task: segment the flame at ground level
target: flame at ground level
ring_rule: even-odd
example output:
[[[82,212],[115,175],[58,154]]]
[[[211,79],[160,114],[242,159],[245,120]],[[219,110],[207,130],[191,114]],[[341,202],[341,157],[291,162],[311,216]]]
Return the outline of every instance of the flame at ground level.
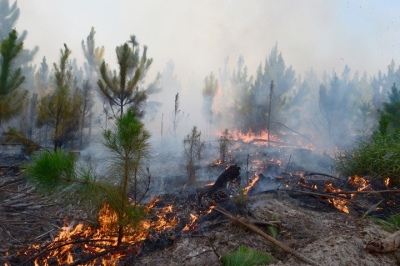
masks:
[[[140,244],[151,236],[152,232],[161,232],[169,228],[173,228],[178,224],[178,220],[175,214],[173,214],[173,206],[171,205],[155,211],[158,220],[152,221],[145,219],[141,220],[136,223],[130,223],[124,226],[122,243],[117,246],[119,225],[117,214],[109,205],[105,204],[99,212],[99,225],[95,227],[82,223],[75,225],[75,222],[63,227],[61,232],[55,238],[51,243],[44,246],[34,245],[30,246],[24,253],[26,256],[37,257],[34,262],[35,265],[62,265],[74,263],[82,259],[76,257],[96,258],[87,263],[79,263],[79,265],[116,265],[120,259],[128,254],[137,254],[140,250]],[[146,214],[153,208],[158,200],[154,200],[144,209]],[[32,254],[39,254],[40,256],[32,256]],[[46,254],[41,250],[47,250]]]
[[[347,205],[348,201],[349,200],[344,199],[334,198],[330,198],[326,200],[332,204],[335,208],[345,213],[349,214],[349,210]],[[329,184],[325,186],[325,192],[341,192],[342,190],[333,187],[332,183]],[[343,194],[338,194],[340,196],[345,196],[343,197],[347,196]]]

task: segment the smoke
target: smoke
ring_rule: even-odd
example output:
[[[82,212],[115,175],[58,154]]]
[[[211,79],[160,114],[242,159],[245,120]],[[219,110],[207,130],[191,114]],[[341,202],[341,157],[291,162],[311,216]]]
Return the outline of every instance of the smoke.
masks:
[[[394,26],[399,24],[399,19],[395,12],[398,3],[383,4],[372,1],[364,1],[360,3],[348,3],[344,1],[310,1],[295,3],[291,1],[252,1],[251,3],[226,1],[177,1],[173,2],[157,1],[147,1],[140,4],[128,1],[108,2],[76,1],[53,1],[49,4],[36,0],[18,3],[21,10],[21,16],[17,27],[28,30],[29,36],[26,44],[30,46],[39,45],[41,49],[38,59],[47,54],[51,62],[57,59],[59,48],[66,42],[77,57],[81,57],[80,43],[93,25],[97,31],[97,43],[106,47],[106,62],[113,62],[115,47],[126,41],[131,34],[136,34],[140,43],[149,45],[149,53],[155,60],[152,71],[159,72],[171,57],[176,63],[177,72],[183,77],[188,77],[193,70],[202,78],[221,64],[228,55],[233,59],[243,53],[253,74],[261,60],[276,42],[285,55],[285,59],[301,74],[311,66],[321,74],[323,70],[342,69],[346,63],[362,72],[375,73],[393,58],[399,56],[398,29]]]
[[[136,35],[140,46],[148,45],[148,57],[155,59],[146,77],[146,86],[156,79],[157,74],[161,74],[161,92],[150,97],[149,101],[161,104],[151,118],[145,119],[146,126],[152,132],[153,142],[172,149],[178,154],[182,151],[184,138],[195,125],[210,142],[215,134],[223,129],[245,128],[250,118],[255,123],[265,124],[267,116],[252,117],[244,110],[251,105],[242,102],[257,78],[258,66],[264,67],[265,61],[276,44],[282,54],[286,68],[293,67],[295,81],[290,92],[286,96],[291,108],[274,125],[279,130],[301,138],[306,142],[311,139],[316,144],[323,146],[328,141],[333,141],[333,146],[344,140],[347,133],[342,129],[348,125],[344,119],[337,118],[336,122],[329,122],[321,112],[319,97],[321,84],[325,85],[327,91],[334,90],[331,83],[336,73],[342,85],[347,86],[342,74],[346,66],[350,66],[349,80],[359,73],[356,87],[363,95],[350,95],[352,101],[357,98],[370,100],[373,93],[370,85],[362,85],[361,76],[366,70],[368,79],[381,69],[385,70],[391,60],[400,61],[399,15],[400,3],[368,1],[353,2],[345,1],[292,1],[288,0],[266,1],[262,0],[248,1],[213,0],[197,1],[144,1],[140,3],[133,1],[100,1],[56,0],[49,2],[32,0],[18,2],[21,14],[17,27],[18,31],[27,30],[29,34],[24,45],[28,48],[38,45],[40,49],[35,59],[37,66],[45,55],[49,64],[58,61],[60,49],[65,42],[72,51],[72,57],[76,58],[78,66],[83,66],[84,61],[80,43],[84,40],[93,26],[96,31],[96,45],[105,47],[105,60],[112,69],[117,69],[115,48],[127,41],[132,34]],[[215,115],[210,129],[209,120],[203,113],[204,99],[202,92],[205,77],[214,72],[219,84],[217,96],[208,106]],[[268,91],[271,80],[275,81],[277,91],[280,86],[275,76],[263,81],[266,87],[253,95],[254,100],[268,99]],[[179,109],[182,117],[176,129],[177,133],[175,138],[172,117],[177,92],[180,100]],[[340,116],[354,118],[357,114],[348,112]],[[232,82],[239,77],[233,75],[234,71],[241,73],[241,81]],[[331,123],[331,137],[325,137]],[[242,55],[242,64],[236,64]]]

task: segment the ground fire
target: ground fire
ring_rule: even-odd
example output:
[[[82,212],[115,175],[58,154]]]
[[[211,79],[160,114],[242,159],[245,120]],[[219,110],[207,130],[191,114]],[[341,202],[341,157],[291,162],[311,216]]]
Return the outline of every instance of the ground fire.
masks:
[[[314,151],[302,147],[294,148],[284,144],[279,138],[270,138],[275,140],[273,147],[268,148],[262,140],[263,135],[243,134],[237,134],[233,146],[228,152],[230,160],[226,165],[213,161],[212,166],[220,171],[218,176],[213,177],[209,183],[199,184],[197,188],[187,194],[165,194],[150,200],[145,209],[145,218],[136,224],[127,225],[124,229],[124,236],[121,244],[117,244],[118,232],[118,221],[116,213],[106,204],[100,210],[96,224],[75,220],[65,220],[65,224],[57,235],[40,244],[31,245],[22,252],[10,256],[6,265],[26,264],[33,265],[118,265],[137,262],[140,257],[171,245],[176,241],[207,231],[227,221],[224,212],[237,216],[247,215],[248,211],[245,207],[246,200],[264,194],[273,194],[286,193],[290,197],[301,203],[321,211],[338,211],[348,214],[361,214],[367,212],[383,213],[389,208],[398,208],[399,204],[398,200],[388,195],[383,202],[372,210],[368,210],[378,197],[372,197],[368,206],[362,196],[381,188],[367,177],[354,176],[347,179],[319,172],[308,172],[300,165],[304,160],[319,158]],[[380,184],[387,189],[390,184],[389,177]],[[280,228],[273,221],[265,222],[276,228]],[[288,252],[296,253],[288,247]],[[239,157],[246,159],[240,162]],[[301,260],[308,260],[299,256]],[[287,248],[283,245],[283,251]]]

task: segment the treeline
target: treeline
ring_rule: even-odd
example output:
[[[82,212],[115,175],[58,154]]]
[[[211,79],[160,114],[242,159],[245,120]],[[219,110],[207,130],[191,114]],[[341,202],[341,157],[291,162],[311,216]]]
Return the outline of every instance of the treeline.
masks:
[[[175,102],[173,108],[161,116],[161,138],[168,133],[176,140],[179,130],[179,123],[188,112],[181,111],[180,104],[188,99],[179,98],[180,82],[174,71],[173,61],[169,62],[165,70],[148,86],[144,86],[144,78],[152,63],[152,59],[148,58],[146,45],[141,49],[134,36],[115,49],[118,70],[111,70],[103,58],[106,49],[96,45],[94,27],[82,42],[82,49],[85,59],[84,66],[78,66],[76,60],[71,58],[72,52],[66,44],[61,48],[59,61],[49,65],[44,56],[38,69],[31,62],[38,48],[27,50],[22,46],[27,33],[18,34],[14,27],[20,13],[15,3],[10,6],[7,0],[2,0],[1,32],[0,120],[2,131],[6,131],[8,126],[16,127],[21,134],[45,147],[64,148],[82,148],[91,141],[94,124],[107,128],[110,119],[118,117],[131,108],[139,118],[143,118],[145,109],[152,109],[155,114],[160,103],[148,103],[149,94],[160,92],[162,87],[168,93],[173,91]],[[249,73],[243,57],[239,58],[234,69],[230,69],[228,58],[222,68],[207,75],[201,88],[203,97],[203,113],[208,127],[202,130],[211,136],[227,128],[256,133],[266,132],[281,137],[296,135],[305,141],[321,147],[336,147],[359,138],[368,138],[379,125],[379,115],[393,85],[399,83],[400,69],[392,62],[385,73],[381,72],[371,77],[364,73],[352,72],[347,65],[341,72],[324,73],[320,78],[312,68],[301,75],[285,63],[277,43],[259,66],[254,76]],[[171,120],[171,125],[167,130],[167,119]],[[163,100],[173,102],[172,95],[171,99]]]
[[[115,51],[118,65],[118,71],[109,69],[108,65],[103,59],[105,47],[97,47],[95,43],[95,31],[93,27],[86,38],[82,43],[82,49],[85,59],[83,67],[78,66],[75,59],[71,59],[72,52],[65,43],[60,52],[59,61],[50,66],[44,56],[38,70],[31,63],[37,48],[31,51],[24,50],[24,40],[27,32],[19,35],[14,26],[19,16],[19,10],[15,2],[11,7],[8,1],[2,0],[1,4],[2,8],[1,25],[5,25],[0,33],[1,38],[0,115],[0,123],[1,131],[16,134],[32,140],[44,147],[80,149],[89,143],[92,137],[92,130],[94,123],[102,123],[100,127],[107,128],[108,119],[120,117],[129,109],[133,110],[138,117],[143,117],[145,103],[149,94],[157,91],[156,81],[145,89],[142,83],[147,71],[152,63],[152,59],[147,57],[147,46],[141,50],[135,36],[131,36],[129,41],[117,47]],[[97,94],[102,98],[102,105],[98,99]],[[95,112],[96,106],[103,111]]]
[[[400,82],[400,68],[395,65],[393,60],[389,66],[386,73],[381,72],[369,78],[366,73],[352,72],[347,64],[341,72],[334,71],[330,74],[324,72],[321,79],[313,69],[306,71],[304,75],[297,75],[292,67],[286,65],[282,54],[275,45],[263,63],[259,65],[255,76],[250,75],[242,57],[238,59],[235,69],[230,70],[228,66],[228,59],[224,68],[220,69],[218,78],[212,73],[205,79],[203,93],[205,102],[209,102],[212,97],[204,95],[210,85],[210,80],[216,80],[214,86],[219,88],[218,96],[222,100],[214,99],[220,106],[208,105],[215,109],[206,114],[209,122],[217,124],[227,122],[233,128],[246,132],[260,133],[264,131],[283,138],[288,135],[295,135],[307,142],[312,142],[315,146],[330,148],[346,145],[357,139],[369,138],[379,125],[379,118],[385,104],[389,99],[391,88]]]

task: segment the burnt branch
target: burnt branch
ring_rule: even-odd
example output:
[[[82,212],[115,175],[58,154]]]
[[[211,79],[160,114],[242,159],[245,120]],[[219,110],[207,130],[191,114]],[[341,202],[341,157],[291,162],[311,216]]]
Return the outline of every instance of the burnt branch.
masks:
[[[215,209],[215,210],[223,214],[234,221],[252,231],[253,232],[258,234],[267,240],[280,248],[284,251],[309,264],[315,266],[319,265],[318,263],[304,256],[298,252],[289,247],[272,237],[262,231],[258,228],[250,224],[249,224],[234,216],[220,207],[218,205]]]

